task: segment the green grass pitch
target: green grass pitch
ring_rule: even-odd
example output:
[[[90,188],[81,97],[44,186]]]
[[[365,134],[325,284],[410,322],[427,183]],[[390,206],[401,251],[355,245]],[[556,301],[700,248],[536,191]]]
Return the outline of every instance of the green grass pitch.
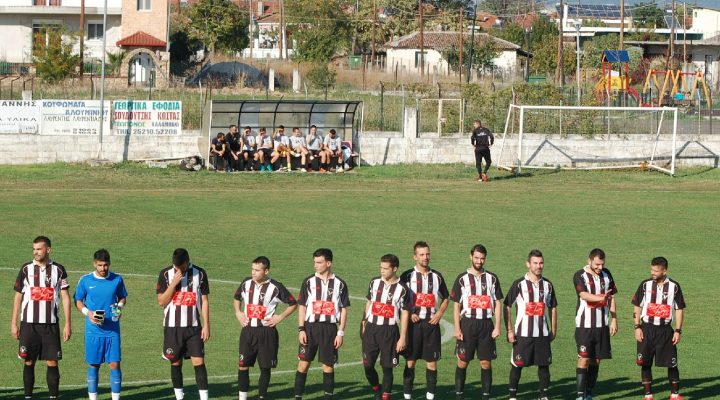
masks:
[[[468,252],[473,243],[484,243],[489,249],[487,268],[498,274],[504,289],[525,271],[524,260],[529,250],[537,247],[545,253],[546,275],[557,287],[559,306],[559,334],[553,345],[552,398],[574,399],[575,359],[573,318],[576,301],[571,275],[582,266],[591,247],[602,247],[608,255],[607,264],[618,284],[620,331],[613,341],[614,359],[602,363],[595,399],[641,398],[629,300],[641,280],[649,276],[649,259],[660,254],[670,259],[670,275],[681,283],[688,305],[683,337],[679,348],[682,391],[686,399],[720,398],[717,355],[720,348],[717,267],[720,220],[720,170],[683,170],[674,178],[651,172],[541,172],[517,178],[493,171],[496,179],[484,185],[474,181],[474,169],[463,165],[371,167],[343,175],[185,173],[174,169],[162,170],[126,165],[95,167],[59,165],[0,168],[0,316],[5,332],[0,337],[0,398],[19,398],[22,393],[21,362],[16,358],[17,344],[9,335],[12,283],[21,264],[31,259],[31,240],[41,233],[53,239],[53,258],[67,267],[73,288],[81,275],[90,271],[93,251],[105,246],[112,253],[112,269],[126,278],[129,297],[122,324],[124,399],[172,399],[168,363],[161,359],[162,315],[154,290],[158,271],[168,264],[174,247],[188,247],[193,261],[207,270],[211,279],[211,339],[206,346],[211,398],[237,399],[236,372],[239,326],[232,312],[232,296],[239,282],[249,274],[249,261],[261,254],[272,260],[271,276],[296,292],[303,278],[312,273],[312,250],[327,246],[335,252],[334,271],[348,282],[352,301],[347,333],[336,374],[336,399],[366,399],[370,397],[362,370],[358,329],[369,279],[378,274],[378,257],[391,251],[401,258],[401,271],[412,266],[412,244],[425,239],[431,246],[431,265],[442,272],[449,283],[469,265]],[[82,318],[73,310],[73,338],[63,347],[61,394],[66,400],[86,397]],[[281,344],[279,365],[272,375],[270,399],[291,399],[297,347],[296,314],[280,326]],[[453,339],[443,345],[444,358],[439,363],[438,399],[452,399],[454,370]],[[498,358],[493,365],[495,398],[506,398],[510,346],[503,340],[498,343]],[[524,369],[520,390],[522,399],[534,398],[537,385],[536,368]],[[321,399],[321,371],[311,370],[305,399]],[[468,373],[467,398],[479,398],[479,366],[473,362]],[[656,398],[668,398],[666,370],[654,369]],[[186,399],[197,399],[193,373],[188,363],[185,368]],[[36,382],[38,399],[46,396],[44,365],[38,365]],[[423,362],[418,369],[414,399],[424,398]],[[106,366],[101,371],[101,398],[110,398]],[[401,398],[401,370],[396,370],[394,398]],[[251,383],[255,390],[258,370],[252,370]]]

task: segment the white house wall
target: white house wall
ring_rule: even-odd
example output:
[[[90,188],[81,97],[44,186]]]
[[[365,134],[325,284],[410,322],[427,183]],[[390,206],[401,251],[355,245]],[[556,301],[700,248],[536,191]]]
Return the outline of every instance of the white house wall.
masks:
[[[31,54],[32,18],[24,16],[0,14],[0,27],[3,39],[0,43],[0,61],[4,61],[14,63],[25,63],[31,61]]]
[[[0,7],[4,6],[11,7],[43,7],[41,6],[34,6],[34,0],[0,0]],[[47,6],[50,7],[58,8],[75,7],[81,7],[81,0],[62,0],[62,6]],[[85,0],[85,7],[97,7],[102,8],[105,0]],[[120,8],[122,5],[122,0],[108,0],[107,2],[108,8]]]
[[[394,73],[397,65],[397,73],[420,74],[420,69],[415,67],[415,55],[420,49],[387,49],[386,73]],[[448,74],[449,66],[446,60],[442,57],[441,53],[435,50],[426,50],[425,62],[427,71],[432,74]],[[515,71],[517,63],[517,53],[513,50],[511,51],[502,51],[498,57],[494,59],[494,65],[505,73],[510,73]]]
[[[79,32],[79,15],[47,14],[40,15],[30,14],[0,14],[0,28],[3,38],[0,42],[0,60],[12,63],[30,63],[32,59],[32,27],[34,23],[62,24],[70,32]],[[120,27],[121,17],[117,15],[109,15],[107,21],[108,25],[107,36],[107,50],[112,53],[120,50],[115,44],[120,38]],[[102,58],[102,40],[85,40],[86,53],[86,57],[95,58]],[[102,16],[88,15],[85,22],[102,23]],[[73,49],[79,52],[79,43]]]
[[[715,36],[720,35],[720,11],[708,9],[698,9],[693,11],[693,30],[701,32],[704,34],[704,39],[708,39]]]

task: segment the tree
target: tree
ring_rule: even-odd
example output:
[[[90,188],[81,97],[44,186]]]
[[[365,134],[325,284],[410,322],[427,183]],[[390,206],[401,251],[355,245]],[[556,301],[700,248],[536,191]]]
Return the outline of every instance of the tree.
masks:
[[[211,59],[216,51],[238,52],[245,48],[248,43],[248,15],[233,2],[229,0],[200,0],[189,8],[185,17],[185,21],[180,23],[185,24],[188,38],[201,41],[209,49]]]
[[[80,60],[80,55],[73,53],[73,48],[78,39],[75,34],[67,33],[62,28],[51,26],[47,26],[34,38],[33,61],[35,65],[37,76],[47,83],[56,83],[65,79],[73,74]]]
[[[312,0],[286,0],[285,7],[288,23],[292,28],[292,38],[296,43],[294,58],[301,60],[321,62],[327,62],[337,54],[348,50],[350,46],[351,26],[349,13],[351,10],[345,2],[341,0],[316,1]]]
[[[108,69],[107,73],[114,77],[119,75],[122,62],[126,54],[123,50],[114,53],[106,52],[107,56],[107,63],[106,68]]]
[[[532,74],[548,74],[556,72],[557,62],[557,38],[550,35],[544,35],[537,44],[533,44],[532,52],[535,56],[530,60],[530,69]],[[576,54],[574,45],[569,44],[564,47],[563,55],[562,70],[565,75],[569,75],[574,73],[576,66]]]
[[[609,35],[598,36],[589,41],[586,41],[583,45],[582,52],[583,68],[601,68],[602,57],[604,50],[619,50],[619,35],[615,34],[607,34]],[[629,66],[630,70],[635,70],[640,64],[642,57],[642,50],[638,53],[637,48],[628,49],[630,60]]]
[[[470,55],[470,49],[473,49],[472,53],[471,68],[483,69],[492,68],[494,65],[494,60],[499,56],[500,52],[497,47],[495,42],[490,36],[476,36],[473,47],[469,41],[463,42],[463,66],[467,65],[467,59]],[[459,55],[457,49],[452,48],[445,56],[450,66],[454,71],[458,71],[459,63]]]
[[[641,28],[651,28],[664,27],[664,19],[665,12],[657,7],[654,1],[653,2],[641,3],[637,4],[633,9],[633,22],[636,27]]]

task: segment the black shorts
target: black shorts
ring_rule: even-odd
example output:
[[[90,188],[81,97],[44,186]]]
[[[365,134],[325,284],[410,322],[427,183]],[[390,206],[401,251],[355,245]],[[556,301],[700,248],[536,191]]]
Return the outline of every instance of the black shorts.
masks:
[[[258,151],[261,152],[262,152],[264,156],[264,158],[269,158],[271,156],[272,150],[272,149],[263,148]]]
[[[251,327],[249,326],[242,329],[239,341],[239,350],[238,367],[254,367],[256,360],[260,368],[275,368],[277,364],[279,345],[279,336],[276,328],[263,326],[257,327]]]
[[[305,323],[307,341],[307,345],[299,345],[298,354],[299,361],[313,361],[319,352],[319,362],[325,365],[332,366],[337,363],[338,358],[338,354],[337,350],[334,346],[334,341],[337,335],[337,325],[333,323],[315,322],[315,323]]]
[[[429,321],[424,319],[414,323],[410,323],[408,327],[408,332],[407,347],[403,354],[407,360],[417,360],[422,359],[427,362],[438,361],[441,357],[441,334],[439,324],[430,324]]]
[[[456,355],[459,360],[468,362],[474,359],[476,354],[479,360],[493,360],[497,358],[496,347],[496,341],[492,337],[492,332],[494,328],[494,322],[490,319],[462,318],[460,321],[461,331],[463,335],[463,341],[456,341]]]
[[[399,331],[397,325],[378,325],[368,322],[365,325],[365,330],[362,336],[362,342],[363,362],[364,366],[374,366],[377,359],[380,354],[380,365],[384,368],[394,368],[399,364],[398,355],[396,348],[399,337]]]
[[[248,154],[248,158],[253,158],[256,151],[254,150],[243,150],[242,153],[246,153]]]
[[[173,362],[192,357],[204,357],[204,344],[201,338],[201,327],[164,327],[163,357],[169,361]]]
[[[655,326],[651,324],[643,323],[642,328],[644,339],[642,342],[637,343],[637,357],[636,364],[642,366],[651,366],[654,358],[655,360],[655,366],[660,367],[672,368],[677,367],[678,363],[677,347],[672,344],[672,340],[674,332],[670,325]]]
[[[612,359],[609,326],[604,327],[588,328],[576,328],[575,336],[578,358],[599,359]]]
[[[550,337],[517,337],[517,341],[512,345],[511,362],[513,366],[519,367],[523,367],[535,365],[540,366],[548,366],[552,363],[551,344]]]
[[[62,355],[61,344],[58,324],[52,324],[30,323],[21,322],[20,327],[18,358],[30,361],[41,360],[62,360]]]
[[[475,151],[476,163],[479,163],[481,159],[484,159],[487,164],[491,164],[491,153],[489,147],[480,146],[475,148]]]

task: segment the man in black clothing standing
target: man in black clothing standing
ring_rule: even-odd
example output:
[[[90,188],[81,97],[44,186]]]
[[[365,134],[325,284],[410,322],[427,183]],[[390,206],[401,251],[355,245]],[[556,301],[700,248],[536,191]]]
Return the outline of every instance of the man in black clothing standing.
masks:
[[[474,127],[471,137],[471,144],[473,145],[475,152],[476,167],[478,172],[478,182],[482,181],[486,182],[489,180],[487,173],[491,164],[491,157],[490,148],[494,142],[494,137],[490,130],[482,126],[481,120],[475,120],[473,125]],[[483,158],[485,161],[485,166],[483,171],[482,164]]]

